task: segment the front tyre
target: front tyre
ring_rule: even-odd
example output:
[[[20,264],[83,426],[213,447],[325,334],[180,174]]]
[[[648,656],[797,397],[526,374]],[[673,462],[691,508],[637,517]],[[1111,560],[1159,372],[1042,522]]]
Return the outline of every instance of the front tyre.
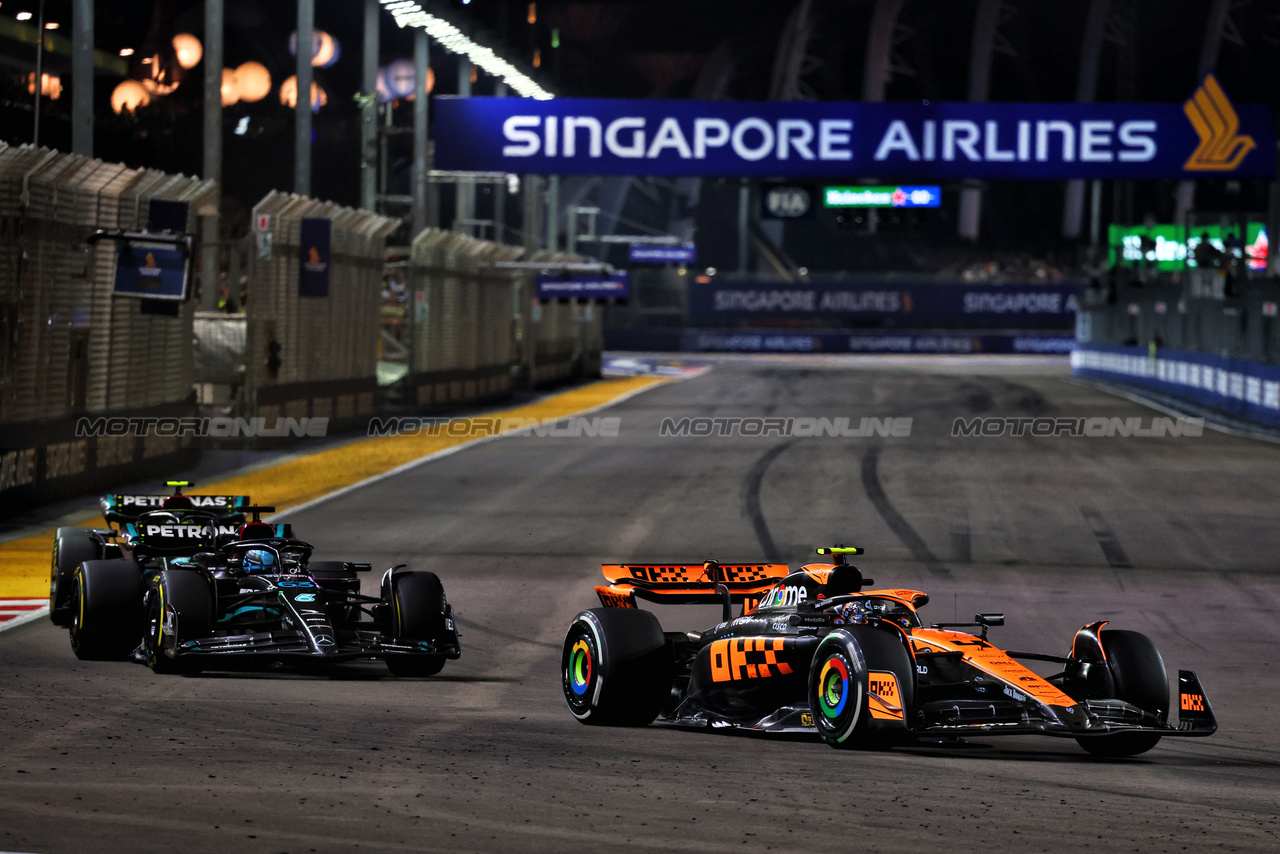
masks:
[[[1101,633],[1101,643],[1115,688],[1115,698],[1136,706],[1164,721],[1168,718],[1170,690],[1167,673],[1162,657],[1150,639],[1141,633],[1123,630],[1106,630]],[[1093,755],[1114,758],[1138,755],[1152,749],[1162,738],[1159,733],[1119,733],[1114,735],[1076,738],[1081,747]]]
[[[571,713],[583,724],[613,726],[646,726],[655,720],[670,696],[673,674],[673,657],[657,618],[648,611],[618,608],[599,608],[580,612],[566,634],[562,654],[562,688]]]
[[[901,640],[888,630],[857,626],[833,632],[820,643],[811,664],[808,685],[809,706],[819,736],[830,746],[840,749],[887,749],[906,728],[906,718],[914,696],[913,668],[910,656]]]
[[[138,644],[142,631],[144,585],[139,567],[130,560],[94,560],[80,563],[72,577],[70,641],[76,656],[82,660],[127,660]]]
[[[436,574],[425,571],[406,571],[394,574],[391,579],[391,604],[392,634],[398,640],[437,643],[443,640],[448,629],[446,622],[446,600],[442,584]],[[442,670],[446,659],[444,655],[424,655],[392,655],[385,660],[392,675],[406,677],[424,677],[436,675]]]
[[[214,616],[213,611],[214,595],[208,579],[195,570],[170,569],[163,572],[147,593],[147,616],[144,648],[146,664],[156,673],[192,672],[194,668],[177,659],[177,649],[184,642],[208,637],[213,634]]]

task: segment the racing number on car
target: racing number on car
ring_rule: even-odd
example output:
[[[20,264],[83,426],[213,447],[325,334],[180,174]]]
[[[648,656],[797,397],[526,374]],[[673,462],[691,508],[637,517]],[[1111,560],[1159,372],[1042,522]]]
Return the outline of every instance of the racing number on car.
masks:
[[[778,660],[778,653],[786,651],[791,643],[788,639],[755,637],[718,640],[710,645],[710,663],[713,682],[760,678],[791,674],[793,670],[788,662]]]
[[[1199,694],[1183,693],[1180,696],[1180,704],[1181,710],[1201,712],[1205,711],[1203,696]]]

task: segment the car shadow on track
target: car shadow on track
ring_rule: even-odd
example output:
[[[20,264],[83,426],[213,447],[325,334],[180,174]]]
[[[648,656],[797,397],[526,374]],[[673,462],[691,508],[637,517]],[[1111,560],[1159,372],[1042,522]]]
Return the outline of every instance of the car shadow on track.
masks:
[[[1093,765],[1127,765],[1136,767],[1150,765],[1194,768],[1211,763],[1216,767],[1254,768],[1267,767],[1280,769],[1280,759],[1223,756],[1217,752],[1171,752],[1158,746],[1149,753],[1133,757],[1111,758],[1090,755],[1069,742],[1055,744],[1033,743],[1020,748],[988,741],[960,739],[946,744],[898,744],[889,749],[853,750],[848,753],[862,755],[918,757],[945,757],[968,760],[1031,763],[1083,763]],[[812,744],[817,747],[824,745],[816,734],[800,733],[769,733],[729,728],[717,729],[661,724],[656,728],[701,736],[746,739],[768,742]]]
[[[379,665],[366,668],[346,667],[348,668],[309,671],[292,669],[288,670],[250,671],[217,671],[188,674],[183,678],[215,680],[315,680],[365,682],[393,682],[406,681],[418,683],[425,682],[464,683],[520,683],[521,679],[514,677],[504,677],[479,674],[440,674],[428,677],[415,677],[395,676]]]

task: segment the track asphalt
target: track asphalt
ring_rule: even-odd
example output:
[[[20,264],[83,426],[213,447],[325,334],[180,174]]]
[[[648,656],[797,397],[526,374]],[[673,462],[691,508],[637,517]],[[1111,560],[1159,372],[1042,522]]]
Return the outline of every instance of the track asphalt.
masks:
[[[607,410],[621,419],[618,437],[516,437],[482,443],[304,508],[331,483],[293,484],[293,528],[318,546],[317,558],[402,562],[439,573],[461,618],[463,657],[431,679],[393,679],[378,662],[347,666],[327,677],[272,674],[157,676],[137,664],[78,662],[61,630],[41,619],[0,634],[0,849],[31,852],[660,851],[1274,851],[1280,848],[1280,684],[1277,652],[1280,446],[1207,431],[1196,437],[953,437],[954,419],[980,416],[1150,418],[1161,413],[1071,382],[1062,360],[805,359],[724,361],[703,376],[650,389]],[[580,726],[564,707],[559,674],[562,635],[576,611],[592,606],[601,562],[810,560],[814,546],[863,545],[861,568],[881,585],[922,588],[933,597],[922,616],[934,622],[1003,610],[1008,620],[991,638],[1005,647],[1063,654],[1078,626],[1098,618],[1151,636],[1169,667],[1197,670],[1220,722],[1217,736],[1166,740],[1144,756],[1118,762],[1093,759],[1071,741],[1024,737],[976,740],[966,748],[839,752],[815,741],[669,729],[611,729]],[[911,418],[907,436],[661,436],[664,418]],[[667,630],[714,624],[715,608],[667,606],[657,611]],[[265,482],[243,486],[257,500],[289,503]]]

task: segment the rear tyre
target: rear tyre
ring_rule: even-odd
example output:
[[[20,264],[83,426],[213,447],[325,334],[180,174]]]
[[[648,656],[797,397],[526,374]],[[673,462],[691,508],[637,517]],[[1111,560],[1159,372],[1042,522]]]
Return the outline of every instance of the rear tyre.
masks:
[[[1162,657],[1150,639],[1138,632],[1119,630],[1106,630],[1101,633],[1101,641],[1115,688],[1115,698],[1133,704],[1164,721],[1168,718],[1170,692],[1167,673]],[[1151,749],[1162,739],[1158,733],[1120,733],[1107,736],[1077,738],[1079,745],[1092,755],[1115,758],[1138,755]]]
[[[887,749],[906,731],[906,718],[914,699],[913,665],[904,645],[894,634],[882,629],[856,626],[834,632],[820,643],[811,664],[808,682],[808,699],[814,723],[820,737],[830,746],[840,749]]]
[[[138,565],[127,560],[93,561],[80,563],[72,578],[70,641],[76,656],[82,660],[120,660],[129,658],[139,641],[142,631],[144,585]]]
[[[56,626],[69,627],[72,622],[72,612],[69,606],[73,590],[75,570],[82,562],[101,559],[101,544],[91,530],[78,527],[64,527],[57,530],[54,541],[51,565],[49,597],[50,619]]]
[[[436,574],[425,571],[407,571],[394,574],[391,579],[391,601],[392,636],[398,640],[433,642],[441,640],[447,630],[445,610],[447,604],[442,584]],[[387,658],[386,663],[392,675],[408,677],[423,677],[432,676],[440,672],[446,660],[444,655],[400,655]]]
[[[572,623],[565,638],[562,655],[562,686],[570,711],[583,724],[614,726],[646,726],[655,720],[670,696],[673,676],[673,656],[657,619],[651,612],[622,608],[600,608],[581,612]]]
[[[198,667],[175,657],[177,647],[183,642],[208,637],[213,634],[214,616],[213,611],[214,597],[208,579],[199,572],[192,570],[171,569],[163,572],[147,594],[146,633],[144,644],[146,663],[156,673],[195,673]]]

